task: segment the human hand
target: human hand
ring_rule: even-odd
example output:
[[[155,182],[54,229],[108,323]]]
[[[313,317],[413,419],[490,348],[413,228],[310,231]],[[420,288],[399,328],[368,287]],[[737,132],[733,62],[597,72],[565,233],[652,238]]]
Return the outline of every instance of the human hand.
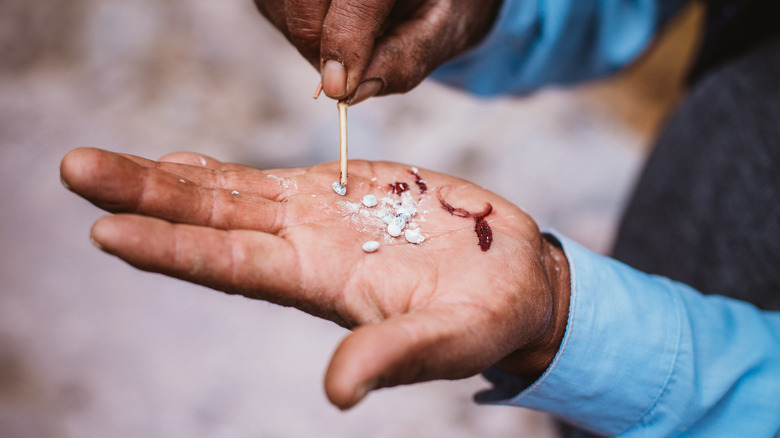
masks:
[[[96,149],[76,149],[65,156],[60,167],[64,185],[99,207],[116,214],[99,219],[92,228],[92,239],[100,248],[143,270],[157,272],[230,293],[295,307],[353,330],[336,349],[325,377],[326,394],[340,408],[352,407],[373,389],[436,379],[458,379],[474,375],[496,364],[518,375],[533,378],[545,371],[558,350],[566,324],[569,288],[568,265],[560,249],[545,240],[529,216],[499,196],[462,180],[428,170],[415,170],[396,163],[351,161],[348,194],[342,198],[330,187],[338,174],[338,162],[304,168],[262,171],[189,153],[171,154],[158,162]],[[398,201],[416,210],[410,226],[418,226],[425,240],[417,245],[388,235],[380,215],[383,210],[393,212]],[[367,193],[377,195],[380,204],[370,209],[360,202]],[[376,253],[363,252],[362,244],[372,239],[382,244]]]
[[[373,96],[410,91],[439,66],[479,42],[487,33],[495,19],[501,0],[331,0],[255,0],[258,9],[274,26],[278,28],[309,62],[321,71],[324,93],[335,100],[349,97],[348,103],[354,104]]]

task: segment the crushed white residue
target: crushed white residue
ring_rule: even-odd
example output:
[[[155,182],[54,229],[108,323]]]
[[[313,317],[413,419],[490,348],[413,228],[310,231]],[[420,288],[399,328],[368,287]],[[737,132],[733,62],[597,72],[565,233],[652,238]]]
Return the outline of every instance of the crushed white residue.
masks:
[[[232,190],[232,195],[238,195],[240,194],[239,191],[235,190],[233,192]]]
[[[337,182],[333,182],[332,187],[335,193],[339,194],[341,196],[345,196],[347,191],[347,190],[346,186],[342,186],[340,182],[336,181]]]
[[[267,174],[266,176],[275,180],[276,180],[279,184],[284,190],[288,190],[291,186],[296,190],[297,190],[297,181],[288,179],[271,174]]]
[[[387,233],[394,237],[397,237],[401,235],[403,231],[403,229],[398,223],[395,222],[391,223],[387,226]]]
[[[395,220],[395,216],[388,212],[383,212],[385,211],[381,212],[379,216],[386,224],[390,224],[391,223]]]
[[[397,242],[397,238],[403,235],[403,239],[412,244],[422,244],[426,239],[416,221],[425,222],[425,218],[418,215],[418,205],[412,192],[408,191],[398,195],[389,194],[379,199],[374,195],[366,195],[357,202],[346,200],[339,201],[330,205],[335,205],[337,209],[358,233],[376,237],[364,243],[364,252],[375,252],[374,245],[378,248],[382,236],[384,236],[384,244],[390,244]],[[346,189],[337,181],[332,184],[333,190],[340,195],[345,196]]]
[[[402,229],[406,227],[406,226],[409,221],[409,219],[401,215],[396,215],[391,223],[397,226]]]
[[[416,214],[416,203],[412,194],[411,191],[405,191],[401,196],[402,200],[401,201],[401,206],[403,206],[415,212]]]
[[[370,207],[375,207],[378,203],[378,201],[375,195],[369,194],[363,197],[362,203],[367,207],[372,208]]]
[[[425,237],[421,235],[419,227],[416,229],[407,229],[404,233],[406,240],[410,243],[415,244],[419,244],[425,241]]]
[[[402,218],[406,222],[410,221],[412,217],[415,213],[414,209],[404,205],[402,205],[396,209],[396,216]]]
[[[379,241],[375,241],[371,240],[373,241],[368,241],[364,243],[362,247],[363,251],[367,252],[368,253],[372,253],[377,251],[380,245]]]
[[[347,201],[339,201],[337,204],[342,212],[346,214],[352,215],[358,213],[361,209],[361,205],[359,204]]]

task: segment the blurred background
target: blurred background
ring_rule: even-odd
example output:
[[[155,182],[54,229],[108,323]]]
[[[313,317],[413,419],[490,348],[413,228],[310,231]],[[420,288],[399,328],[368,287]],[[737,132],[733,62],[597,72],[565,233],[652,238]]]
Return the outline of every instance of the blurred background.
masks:
[[[61,157],[73,147],[92,146],[155,158],[173,151],[188,150],[263,168],[307,165],[338,159],[337,111],[332,100],[311,100],[319,76],[255,10],[251,0],[35,0],[1,0],[0,5],[0,377],[0,437],[502,437],[507,436],[556,437],[550,417],[525,410],[474,405],[470,396],[487,384],[479,377],[456,382],[440,382],[378,391],[356,408],[344,414],[328,404],[320,383],[331,353],[345,332],[338,327],[292,310],[222,294],[134,269],[92,247],[88,239],[89,227],[103,213],[60,186],[58,167]],[[350,157],[399,161],[459,176],[497,192],[531,213],[542,227],[554,227],[596,251],[608,252],[620,211],[653,138],[682,93],[683,73],[697,38],[698,9],[689,9],[649,54],[617,78],[569,90],[547,90],[525,98],[479,99],[427,82],[407,95],[374,99],[350,110]]]

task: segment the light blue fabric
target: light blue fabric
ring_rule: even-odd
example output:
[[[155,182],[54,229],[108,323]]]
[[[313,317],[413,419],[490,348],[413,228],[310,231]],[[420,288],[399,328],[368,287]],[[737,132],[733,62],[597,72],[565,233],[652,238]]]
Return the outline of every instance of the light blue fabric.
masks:
[[[650,437],[673,436],[732,437],[780,437],[780,312],[762,312],[748,304],[716,296],[705,296],[685,285],[660,277],[647,275],[608,258],[593,253],[558,234],[571,266],[572,292],[567,332],[554,362],[537,382],[524,382],[495,368],[484,373],[495,387],[476,396],[476,401],[525,407],[550,412],[584,429],[608,436]],[[571,84],[608,75],[632,62],[650,43],[659,29],[685,1],[681,0],[505,0],[494,28],[479,46],[439,69],[433,78],[484,95],[530,92],[543,86]]]
[[[657,31],[686,1],[676,0],[504,0],[493,29],[479,46],[439,68],[432,76],[436,80],[485,96],[510,93],[523,94],[548,85],[564,85],[598,78],[611,74],[634,60],[649,45]]]
[[[718,296],[705,296],[685,285],[637,271],[612,259],[598,255],[559,235],[555,235],[562,243],[571,268],[571,301],[567,331],[556,358],[542,377],[529,385],[495,369],[484,374],[498,386],[476,397],[482,403],[505,404],[550,412],[584,429],[607,436],[648,437],[677,436],[726,437],[771,437],[780,435],[780,312],[763,312],[746,303]]]

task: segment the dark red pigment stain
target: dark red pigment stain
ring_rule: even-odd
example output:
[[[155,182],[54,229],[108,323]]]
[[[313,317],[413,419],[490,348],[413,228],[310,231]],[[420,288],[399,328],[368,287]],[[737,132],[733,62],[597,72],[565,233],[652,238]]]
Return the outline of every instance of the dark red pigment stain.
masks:
[[[491,245],[493,241],[493,234],[491,228],[487,222],[484,217],[475,217],[475,225],[474,229],[478,237],[479,241],[479,245],[482,251],[485,252],[490,249]]]
[[[493,240],[493,235],[491,227],[485,219],[493,212],[493,206],[489,203],[486,204],[486,208],[481,212],[475,213],[470,212],[462,208],[457,208],[446,202],[441,192],[441,187],[437,191],[437,196],[442,208],[454,216],[464,218],[473,218],[475,221],[474,229],[478,238],[480,247],[483,252],[487,252],[491,247]]]
[[[404,182],[396,182],[389,185],[389,189],[391,193],[399,195],[409,190],[410,188],[409,184],[408,184]]]
[[[418,173],[410,169],[409,173],[413,175],[415,178],[415,184],[419,187],[421,195],[427,193],[428,188],[427,187],[426,181],[420,177]]]

